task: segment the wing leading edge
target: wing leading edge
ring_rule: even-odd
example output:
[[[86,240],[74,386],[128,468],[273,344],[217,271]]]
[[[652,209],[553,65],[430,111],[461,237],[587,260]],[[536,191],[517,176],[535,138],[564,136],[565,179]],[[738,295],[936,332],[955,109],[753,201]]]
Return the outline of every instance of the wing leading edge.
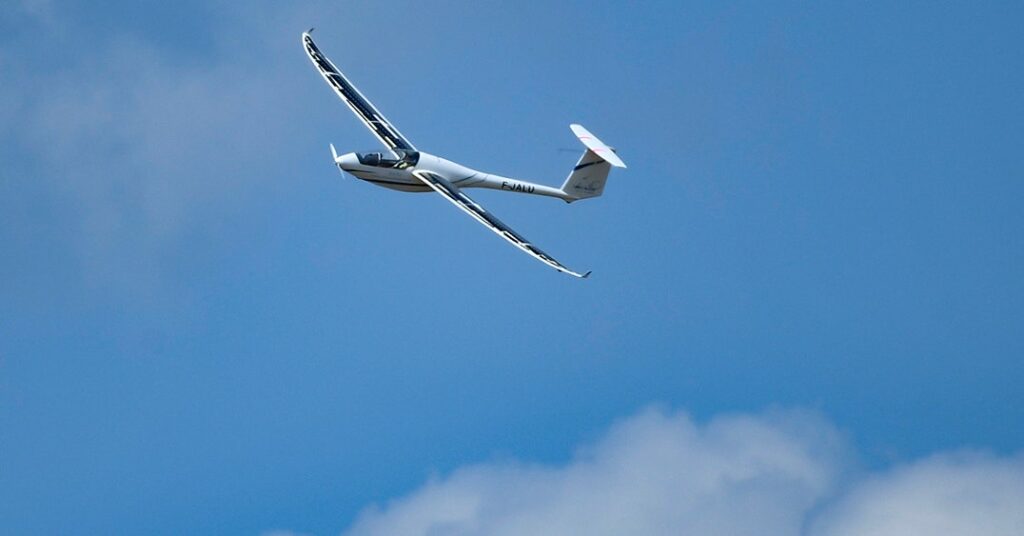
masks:
[[[529,243],[526,238],[516,232],[484,209],[442,176],[432,172],[421,170],[412,172],[415,176],[462,210],[503,238],[530,255],[561,272],[580,278],[585,278],[590,275],[590,271],[583,274],[572,271],[538,248]]]
[[[382,115],[337,68],[328,58],[321,53],[311,38],[309,32],[304,32],[302,36],[305,51],[322,76],[340,97],[357,116],[388,149],[416,150],[414,146]]]

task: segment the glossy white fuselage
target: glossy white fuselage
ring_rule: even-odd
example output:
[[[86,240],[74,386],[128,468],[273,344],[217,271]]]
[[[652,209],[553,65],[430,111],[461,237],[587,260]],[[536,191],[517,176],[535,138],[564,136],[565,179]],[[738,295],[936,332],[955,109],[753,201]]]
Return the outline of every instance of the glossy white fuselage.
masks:
[[[339,156],[336,163],[340,169],[360,179],[385,188],[409,192],[429,192],[433,190],[412,174],[418,170],[429,171],[447,178],[450,183],[460,188],[486,188],[527,194],[548,196],[566,200],[570,199],[562,190],[552,187],[497,175],[481,172],[443,158],[420,151],[418,162],[413,166],[401,168],[380,167],[361,164],[355,153],[349,153]]]

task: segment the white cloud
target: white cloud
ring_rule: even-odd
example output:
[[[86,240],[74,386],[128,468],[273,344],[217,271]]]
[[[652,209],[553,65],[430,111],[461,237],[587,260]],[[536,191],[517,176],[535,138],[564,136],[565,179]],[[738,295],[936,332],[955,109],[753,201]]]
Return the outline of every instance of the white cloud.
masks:
[[[13,82],[0,92],[11,107],[0,107],[8,138],[16,140],[25,151],[6,171],[16,183],[37,185],[68,209],[58,214],[72,231],[84,278],[101,286],[126,287],[129,295],[159,286],[161,260],[182,245],[184,235],[196,228],[206,228],[233,211],[280,183],[288,162],[281,154],[290,150],[306,92],[323,91],[313,76],[296,85],[290,74],[309,74],[295,31],[286,17],[277,17],[274,27],[253,28],[241,14],[235,24],[223,24],[234,33],[219,32],[212,43],[193,59],[126,33],[80,43],[63,34],[61,14],[56,12],[57,27],[44,26],[13,38],[0,49],[0,64]],[[24,2],[23,10],[42,16],[48,13],[48,2]]]
[[[29,137],[51,168],[62,171],[62,182],[78,200],[86,200],[90,215],[110,212],[126,219],[137,217],[146,231],[160,237],[175,233],[190,220],[203,200],[221,199],[257,179],[266,178],[257,171],[268,163],[275,145],[286,137],[281,131],[293,100],[284,98],[283,80],[253,76],[257,63],[230,59],[205,67],[178,67],[144,43],[124,39],[107,52],[66,71],[36,99]],[[138,210],[134,215],[125,204]]]
[[[1001,459],[976,453],[955,453],[939,455],[871,478],[855,487],[816,524],[814,534],[822,536],[893,536],[906,534],[1013,536],[1024,534],[1024,457]]]
[[[628,534],[800,535],[823,536],[911,534],[1021,534],[1024,521],[1024,470],[1020,458],[1002,459],[973,455],[945,455],[864,478],[843,477],[852,459],[847,443],[832,424],[805,412],[774,412],[753,416],[724,416],[700,426],[685,414],[649,410],[616,425],[596,444],[580,449],[567,464],[552,466],[506,463],[489,463],[464,467],[384,506],[367,507],[346,534],[353,536],[469,535]]]
[[[372,508],[361,515],[349,535],[589,534],[798,534],[806,512],[835,484],[842,447],[835,429],[809,414],[793,412],[773,413],[759,417],[731,416],[719,418],[704,426],[698,426],[686,415],[650,410],[613,427],[606,437],[592,447],[580,450],[568,465],[557,467],[504,464],[470,466],[459,470],[446,479],[433,482],[382,509]]]

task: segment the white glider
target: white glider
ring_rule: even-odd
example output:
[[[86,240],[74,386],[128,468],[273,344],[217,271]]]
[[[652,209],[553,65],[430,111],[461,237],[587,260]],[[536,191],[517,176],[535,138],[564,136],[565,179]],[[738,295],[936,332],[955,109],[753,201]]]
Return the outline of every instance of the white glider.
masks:
[[[331,144],[333,159],[339,169],[367,182],[400,191],[419,192],[435,191],[515,246],[557,270],[581,278],[587,277],[591,272],[580,274],[564,266],[503,223],[462,192],[463,188],[485,188],[560,198],[567,202],[601,196],[611,167],[626,167],[612,148],[606,145],[580,125],[571,125],[572,131],[587,148],[561,187],[557,188],[477,171],[448,160],[417,150],[359,91],[315,45],[308,31],[302,35],[303,46],[309,58],[325,80],[364,124],[386,147],[385,151],[339,154]]]

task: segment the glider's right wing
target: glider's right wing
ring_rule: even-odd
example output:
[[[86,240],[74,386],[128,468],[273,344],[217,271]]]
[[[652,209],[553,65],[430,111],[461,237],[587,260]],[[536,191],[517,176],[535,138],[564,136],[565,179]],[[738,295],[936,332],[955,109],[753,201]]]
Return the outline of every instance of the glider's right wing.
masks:
[[[303,45],[308,56],[323,77],[339,96],[380,141],[389,149],[416,150],[413,146],[348,80],[337,68],[333,63],[320,52],[311,38],[309,31],[302,34]]]
[[[572,271],[544,252],[531,244],[524,238],[488,212],[443,177],[433,172],[422,170],[417,170],[412,173],[422,181],[455,205],[500,236],[527,253],[557,270],[579,278],[585,278],[591,275],[589,271],[583,274]]]

